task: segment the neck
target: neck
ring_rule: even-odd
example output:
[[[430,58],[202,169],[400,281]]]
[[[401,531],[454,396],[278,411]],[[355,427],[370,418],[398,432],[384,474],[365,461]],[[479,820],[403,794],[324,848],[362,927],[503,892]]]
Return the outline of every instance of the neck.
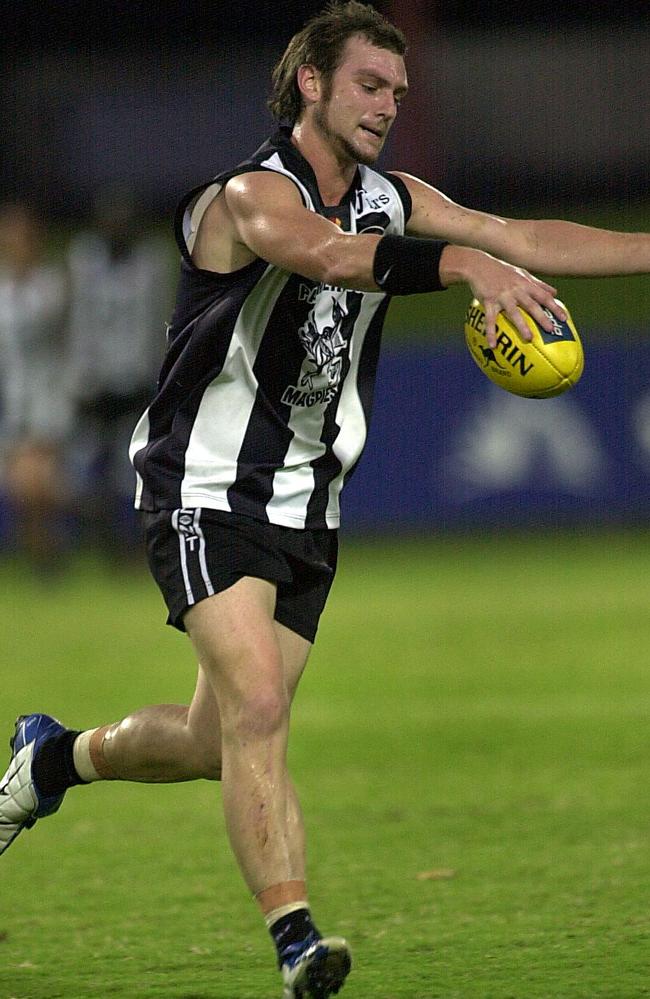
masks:
[[[338,154],[331,143],[311,121],[304,119],[295,124],[290,139],[313,169],[324,206],[335,205],[340,203],[353,181],[357,168],[357,162],[342,153]]]

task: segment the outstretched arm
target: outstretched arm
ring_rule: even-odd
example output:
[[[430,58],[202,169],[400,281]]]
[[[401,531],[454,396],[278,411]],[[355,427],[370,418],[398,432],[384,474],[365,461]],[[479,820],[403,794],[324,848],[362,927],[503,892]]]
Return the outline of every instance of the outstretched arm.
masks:
[[[289,179],[270,172],[253,172],[233,178],[207,211],[199,229],[193,255],[195,263],[202,268],[218,271],[233,270],[258,257],[284,269],[327,284],[364,291],[379,291],[373,272],[376,250],[382,237],[372,234],[351,235],[304,207],[297,189]],[[496,316],[502,309],[516,325],[525,339],[530,339],[530,331],[518,309],[525,309],[550,330],[551,324],[543,309],[551,309],[561,320],[565,316],[553,297],[556,289],[519,268],[484,251],[458,246],[446,246],[439,261],[439,272],[443,285],[465,282],[486,306],[486,330],[488,343],[494,345]]]
[[[487,251],[515,265],[545,274],[568,276],[598,277],[650,272],[650,233],[619,232],[595,228],[563,220],[511,219],[469,209],[453,202],[439,191],[422,181],[407,174],[397,173],[407,186],[414,204],[408,228],[412,234],[447,240],[454,243]]]
[[[453,243],[486,251],[513,264],[539,273],[566,276],[598,277],[650,272],[650,233],[619,232],[591,227],[563,220],[535,219],[512,219],[472,210],[455,203],[433,187],[407,174],[397,173],[407,186],[412,198],[413,208],[408,231],[416,235],[448,240]]]
[[[455,203],[431,186],[405,173],[397,173],[409,190],[413,205],[408,231],[414,235],[448,240],[455,245],[448,248],[442,260],[448,269],[446,274],[441,270],[442,279],[467,279],[468,268],[474,272],[487,266],[483,257],[477,262],[472,258],[479,251],[490,254],[519,268],[541,274],[594,277],[650,272],[650,234],[608,231],[561,220],[521,220],[505,218],[469,209]],[[511,316],[511,289],[505,288],[492,298],[473,285],[478,298],[483,298],[490,327],[501,307]],[[535,304],[526,306],[525,298],[520,303],[540,322],[540,315]]]

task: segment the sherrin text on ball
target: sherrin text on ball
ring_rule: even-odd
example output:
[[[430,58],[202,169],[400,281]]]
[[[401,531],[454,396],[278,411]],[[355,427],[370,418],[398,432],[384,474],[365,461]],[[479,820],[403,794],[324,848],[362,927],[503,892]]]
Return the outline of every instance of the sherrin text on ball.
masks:
[[[580,338],[568,309],[561,303],[568,318],[563,323],[549,311],[545,309],[554,326],[551,331],[544,330],[524,309],[520,310],[532,334],[531,341],[525,341],[511,320],[502,312],[497,315],[496,345],[493,349],[487,345],[484,307],[480,301],[473,299],[467,309],[464,326],[466,343],[473,359],[486,376],[495,384],[512,393],[526,398],[541,399],[557,396],[576,384],[584,369],[584,356]]]

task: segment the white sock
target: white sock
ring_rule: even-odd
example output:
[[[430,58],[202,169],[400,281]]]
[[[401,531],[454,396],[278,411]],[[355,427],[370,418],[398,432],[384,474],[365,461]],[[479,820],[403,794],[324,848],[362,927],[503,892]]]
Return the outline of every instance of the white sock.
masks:
[[[80,778],[87,782],[92,782],[103,779],[94,766],[90,754],[90,739],[97,729],[90,729],[82,732],[76,739],[73,745],[73,762],[76,770]]]
[[[281,918],[293,912],[301,909],[305,909],[309,911],[309,905],[307,901],[304,900],[300,901],[295,901],[278,907],[265,914],[264,917],[267,928],[269,928]]]

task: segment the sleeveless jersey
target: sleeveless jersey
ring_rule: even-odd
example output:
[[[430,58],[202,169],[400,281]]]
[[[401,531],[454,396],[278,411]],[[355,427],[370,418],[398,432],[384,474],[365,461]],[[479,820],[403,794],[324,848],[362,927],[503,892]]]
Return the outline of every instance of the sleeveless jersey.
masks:
[[[130,453],[137,475],[136,507],[149,511],[187,507],[208,507],[294,528],[336,528],[340,521],[339,497],[363,450],[369,421],[382,326],[389,300],[386,295],[331,287],[285,271],[258,258],[237,271],[225,274],[198,269],[191,261],[192,243],[205,209],[231,177],[254,170],[271,170],[288,177],[297,187],[306,208],[332,220],[346,232],[403,234],[411,209],[409,193],[400,179],[361,165],[345,198],[335,208],[323,205],[312,168],[290,141],[290,129],[282,128],[247,161],[187,194],[176,214],[176,237],[183,257],[176,307],[168,334],[168,347],[154,399],[134,430]]]

